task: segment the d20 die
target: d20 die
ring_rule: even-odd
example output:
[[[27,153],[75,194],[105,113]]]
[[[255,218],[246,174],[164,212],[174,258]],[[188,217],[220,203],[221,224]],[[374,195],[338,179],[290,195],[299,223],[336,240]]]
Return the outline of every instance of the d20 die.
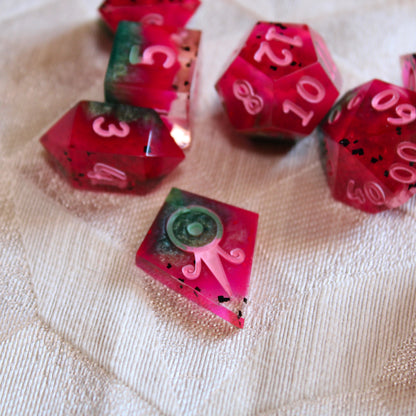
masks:
[[[154,110],[118,104],[81,101],[70,110],[39,139],[50,155],[53,162],[75,187],[88,189],[130,191],[141,190],[144,181],[165,175],[175,168],[184,158],[183,151],[177,146],[163,122]]]
[[[232,125],[241,133],[256,136],[296,138],[310,134],[330,109],[339,94],[341,78],[322,38],[306,25],[258,22],[255,26],[241,49],[237,51],[230,65],[216,83],[216,87]]]
[[[372,213],[398,207],[407,201],[416,191],[416,109],[416,92],[377,80],[373,80],[356,88],[344,95],[323,121],[320,127],[320,134],[323,141],[324,159],[328,181],[333,197],[338,200],[361,210]]]
[[[400,57],[400,61],[402,70],[402,78],[404,87],[405,87],[414,91],[416,90],[416,70],[415,72],[416,64],[416,54],[408,54]]]
[[[152,108],[158,112],[169,128],[173,137],[183,149],[190,144],[190,114],[191,100],[196,70],[196,60],[201,32],[193,30],[181,29],[166,26],[142,25],[138,23],[123,21],[118,26],[105,79],[105,96],[107,101],[124,103],[137,106]]]
[[[173,188],[152,225],[137,253],[136,264],[152,276],[170,288],[209,310],[241,329],[244,323],[243,312],[247,297],[258,219],[258,214],[184,191]]]
[[[146,24],[152,24],[161,25],[165,24],[180,27],[184,27],[200,5],[200,0],[110,0],[106,0],[99,8],[100,13],[111,30],[116,31],[119,22],[125,20],[137,21]]]

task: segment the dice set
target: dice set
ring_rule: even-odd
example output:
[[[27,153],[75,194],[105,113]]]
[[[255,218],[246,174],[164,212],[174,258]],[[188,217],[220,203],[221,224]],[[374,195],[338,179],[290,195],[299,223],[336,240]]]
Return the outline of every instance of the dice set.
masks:
[[[335,199],[370,214],[400,206],[416,193],[416,54],[402,55],[401,60],[404,88],[375,79],[348,92],[333,106],[341,87],[341,77],[321,36],[305,24],[258,22],[240,49],[232,56],[231,63],[218,80],[215,86],[231,123],[238,132],[251,136],[294,140],[310,134],[317,126],[322,146],[322,157],[329,187]],[[200,0],[106,0],[98,9],[115,36],[104,84],[106,102],[80,101],[40,138],[53,163],[75,188],[125,192],[139,192],[144,182],[169,174],[185,157],[183,150],[191,143],[190,112],[201,32],[183,27],[200,4]],[[168,196],[136,254],[136,264],[157,280],[239,328],[244,327],[244,308],[246,303],[259,214],[174,188]]]
[[[141,192],[144,182],[164,176],[174,169],[185,157],[182,149],[190,145],[190,104],[196,69],[196,59],[201,32],[196,30],[189,30],[182,27],[199,5],[199,1],[190,0],[180,1],[160,1],[144,0],[133,2],[121,0],[107,0],[99,9],[108,25],[114,29],[118,25],[105,79],[105,103],[81,101],[70,110],[53,126],[40,139],[55,166],[77,188],[95,190]],[[142,21],[120,21],[124,16]]]

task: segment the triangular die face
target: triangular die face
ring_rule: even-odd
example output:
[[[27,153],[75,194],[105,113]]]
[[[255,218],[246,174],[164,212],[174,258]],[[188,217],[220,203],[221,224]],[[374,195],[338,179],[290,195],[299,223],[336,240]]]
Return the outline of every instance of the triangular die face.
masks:
[[[257,228],[258,214],[181,190],[173,188],[168,196],[139,249],[136,258],[137,265],[159,281],[186,297],[216,314],[236,326],[242,328],[244,323],[243,313],[247,298]]]
[[[62,116],[40,139],[40,141],[51,157],[53,162],[66,174],[70,173],[71,167],[70,145],[74,121],[79,107],[75,106]]]

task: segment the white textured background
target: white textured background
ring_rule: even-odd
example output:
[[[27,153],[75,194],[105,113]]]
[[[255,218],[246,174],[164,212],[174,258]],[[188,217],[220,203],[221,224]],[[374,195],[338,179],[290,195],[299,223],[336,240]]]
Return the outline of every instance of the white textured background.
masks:
[[[316,137],[311,135],[291,148],[254,144],[231,132],[213,87],[228,57],[257,19],[307,23],[323,35],[344,78],[343,92],[374,77],[401,84],[398,55],[416,51],[416,3],[412,0],[354,0],[339,2],[328,0],[205,0],[189,26],[203,30],[202,67],[194,143],[184,163],[147,196],[128,196],[72,190],[47,164],[38,138],[45,129],[80,99],[103,100],[103,81],[112,41],[98,23],[97,0],[0,0],[0,415],[38,414],[249,415],[416,415],[416,199],[397,210],[372,216],[332,201],[320,164]],[[172,185],[261,213],[245,329],[238,331],[156,283],[134,265],[135,252]]]

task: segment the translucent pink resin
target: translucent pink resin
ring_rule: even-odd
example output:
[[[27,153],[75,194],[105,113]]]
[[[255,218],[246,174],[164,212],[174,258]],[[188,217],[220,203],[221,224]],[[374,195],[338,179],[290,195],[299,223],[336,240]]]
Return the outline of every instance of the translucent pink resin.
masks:
[[[402,70],[402,78],[404,87],[410,89],[414,91],[416,90],[416,54],[408,54],[400,57],[400,61]]]
[[[115,37],[112,51],[105,79],[105,96],[107,101],[124,103],[136,106],[151,108],[157,111],[170,130],[172,136],[181,148],[185,148],[189,146],[191,140],[190,133],[190,112],[192,105],[193,92],[195,83],[197,56],[201,33],[200,31],[183,29],[169,26],[143,25],[133,22],[124,21],[119,24]]]
[[[106,0],[99,8],[100,14],[111,30],[115,31],[120,21],[127,20],[139,22],[146,24],[152,24],[161,25],[165,24],[180,27],[184,27],[200,5],[200,0]]]
[[[64,115],[64,116],[39,139],[48,152],[52,161],[76,188],[116,191],[139,191],[143,189],[143,181],[158,178],[170,172],[184,159],[183,151],[178,147],[164,124],[155,111],[126,105],[81,101]]]
[[[373,80],[345,94],[324,120],[319,128],[323,142],[323,153],[328,182],[334,198],[351,206],[370,213],[374,213],[403,205],[416,191],[416,110],[416,92],[377,80]]]
[[[240,132],[253,136],[280,137],[292,139],[310,134],[329,110],[339,94],[341,83],[341,77],[322,38],[306,25],[258,22],[254,27],[244,45],[237,53],[231,64],[217,82],[216,87],[232,125]]]
[[[209,310],[237,327],[242,328],[244,324],[243,313],[247,298],[258,220],[258,214],[184,191],[173,188],[152,225],[137,253],[136,264],[152,276],[172,289]]]

